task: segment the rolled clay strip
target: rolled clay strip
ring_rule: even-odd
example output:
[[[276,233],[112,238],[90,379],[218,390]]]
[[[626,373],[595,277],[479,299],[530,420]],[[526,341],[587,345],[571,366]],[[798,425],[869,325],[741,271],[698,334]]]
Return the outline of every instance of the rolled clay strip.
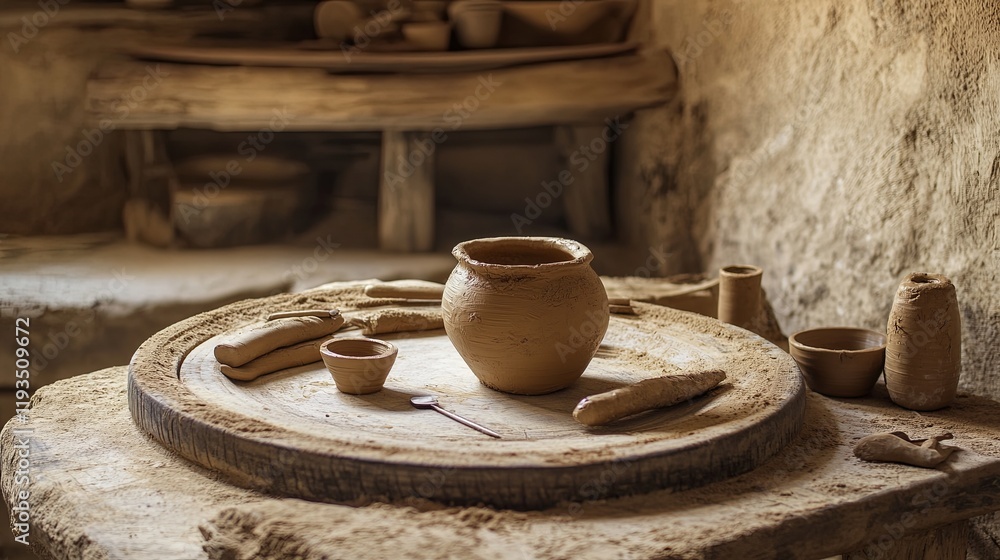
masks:
[[[862,460],[872,462],[891,462],[926,468],[932,468],[946,461],[957,448],[953,447],[943,447],[939,445],[941,441],[952,439],[952,433],[947,433],[924,440],[911,440],[908,435],[902,432],[876,434],[864,437],[855,445],[854,452],[855,456]]]
[[[718,369],[692,373],[671,375],[644,380],[632,385],[584,398],[574,410],[573,415],[578,422],[590,426],[603,425],[619,419],[652,409],[671,406],[701,395],[721,383],[726,377],[726,373]]]
[[[358,327],[365,336],[390,333],[419,331],[440,329],[444,328],[442,313],[439,306],[425,309],[383,309],[356,315],[350,319],[349,324]]]
[[[427,300],[441,300],[443,296],[444,286],[440,285],[420,284],[396,285],[388,284],[374,284],[366,286],[364,292],[366,296],[374,298],[393,298]]]
[[[609,305],[614,306],[631,306],[631,301],[629,298],[619,297],[609,298]]]
[[[311,310],[291,311],[275,312],[268,315],[266,320],[269,321],[277,319],[301,317],[322,317],[320,318],[334,317],[340,314],[339,309],[333,309],[329,310]]]
[[[261,376],[286,369],[314,363],[321,360],[320,345],[330,338],[326,336],[291,346],[277,349],[247,363],[239,367],[221,366],[222,374],[231,379],[241,381],[251,381]]]
[[[226,342],[217,345],[214,350],[215,357],[222,364],[234,367],[239,367],[276,349],[333,334],[345,324],[344,316],[323,318],[315,317],[300,317],[280,319],[269,321],[247,332],[232,335]]]

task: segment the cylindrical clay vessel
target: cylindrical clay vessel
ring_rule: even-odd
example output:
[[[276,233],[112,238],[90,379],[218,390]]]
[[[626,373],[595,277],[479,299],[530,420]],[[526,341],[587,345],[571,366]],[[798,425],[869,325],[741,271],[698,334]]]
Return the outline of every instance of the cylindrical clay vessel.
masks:
[[[955,287],[949,279],[942,275],[925,273],[913,273],[906,277],[898,288],[888,321],[885,367],[885,380],[892,402],[911,410],[930,411],[947,406],[955,398],[961,367],[961,321]]]
[[[593,256],[588,248],[574,241],[556,238],[503,237],[467,241],[455,247],[453,254],[459,261],[446,283],[442,304],[444,324],[448,337],[475,375],[488,387],[510,393],[529,395],[545,394],[567,387],[582,375],[599,347],[609,324],[608,298],[604,286],[590,264]]]
[[[719,291],[718,320],[749,330],[753,330],[761,308],[761,291],[762,269],[749,265],[733,265],[720,269],[719,278]]]

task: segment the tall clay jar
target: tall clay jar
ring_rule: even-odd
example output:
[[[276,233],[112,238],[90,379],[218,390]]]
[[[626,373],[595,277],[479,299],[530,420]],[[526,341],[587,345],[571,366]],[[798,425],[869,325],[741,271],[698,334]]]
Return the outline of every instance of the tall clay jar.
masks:
[[[502,237],[467,241],[456,246],[452,253],[459,261],[447,281],[442,302],[444,325],[450,340],[475,375],[488,387],[510,393],[529,395],[545,394],[567,387],[582,375],[599,347],[609,324],[608,300],[604,286],[590,265],[593,255],[587,247],[575,241],[556,238]]]
[[[723,322],[750,330],[755,326],[761,307],[761,291],[762,269],[749,265],[734,265],[721,268],[719,275],[719,290],[718,319]]]
[[[961,363],[961,322],[955,286],[943,275],[924,273],[912,273],[899,286],[888,320],[885,368],[885,380],[891,399],[900,406],[916,411],[932,411],[946,406],[954,400],[959,379]]]

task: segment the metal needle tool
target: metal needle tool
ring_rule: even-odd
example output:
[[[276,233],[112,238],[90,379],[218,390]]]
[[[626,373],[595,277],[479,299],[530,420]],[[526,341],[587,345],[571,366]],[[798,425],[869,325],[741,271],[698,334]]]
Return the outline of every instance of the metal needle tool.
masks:
[[[419,409],[432,409],[439,413],[467,426],[487,435],[499,439],[501,435],[487,428],[442,408],[438,404],[438,399],[434,396],[415,396],[410,399],[413,406]]]

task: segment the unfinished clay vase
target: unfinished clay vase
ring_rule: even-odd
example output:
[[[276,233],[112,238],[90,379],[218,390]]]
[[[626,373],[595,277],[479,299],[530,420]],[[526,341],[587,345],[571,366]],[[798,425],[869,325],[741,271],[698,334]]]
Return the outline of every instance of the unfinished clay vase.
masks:
[[[893,402],[910,410],[929,411],[947,406],[955,398],[961,366],[961,321],[955,287],[947,277],[938,274],[912,273],[899,286],[888,320],[885,368],[885,378],[888,391]]]
[[[603,284],[590,266],[593,256],[588,248],[574,241],[555,238],[503,237],[474,240],[459,244],[452,252],[459,262],[448,279],[442,301],[444,324],[448,337],[475,375],[488,387],[510,393],[529,395],[545,394],[567,387],[583,374],[603,339],[609,323],[608,299]]]
[[[719,291],[718,320],[753,331],[761,308],[761,289],[762,269],[749,265],[734,265],[721,268],[719,276]]]

